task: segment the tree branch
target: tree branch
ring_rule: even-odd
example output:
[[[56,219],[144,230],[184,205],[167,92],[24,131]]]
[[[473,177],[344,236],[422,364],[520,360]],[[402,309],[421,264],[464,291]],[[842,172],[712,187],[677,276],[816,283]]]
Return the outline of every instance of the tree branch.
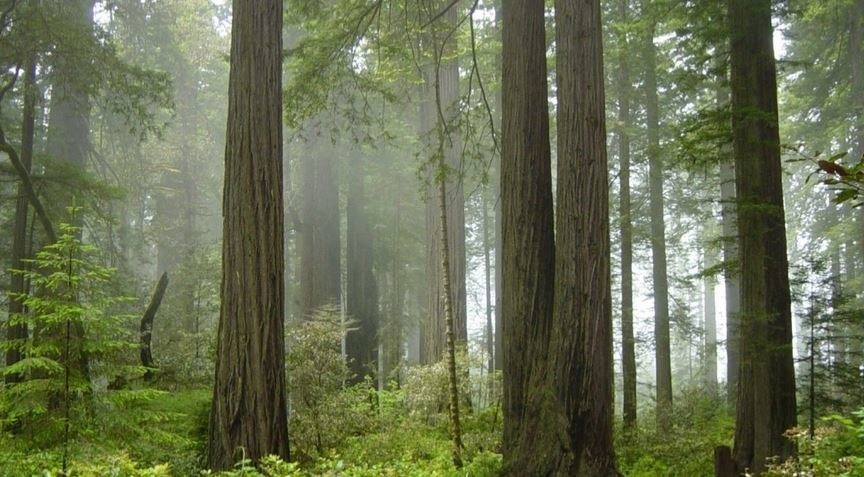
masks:
[[[30,175],[22,163],[15,149],[5,141],[2,131],[0,129],[0,152],[4,152],[8,155],[13,166],[18,174],[27,197],[39,218],[51,244],[57,242],[57,236],[51,221],[46,212],[34,189]]]

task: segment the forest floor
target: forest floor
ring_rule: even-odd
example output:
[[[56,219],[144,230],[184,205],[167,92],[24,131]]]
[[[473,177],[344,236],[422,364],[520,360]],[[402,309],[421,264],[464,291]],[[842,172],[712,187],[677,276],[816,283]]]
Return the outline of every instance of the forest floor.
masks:
[[[496,406],[466,414],[464,419],[465,467],[458,470],[453,467],[445,414],[418,413],[402,392],[371,393],[367,389],[346,398],[348,413],[359,413],[355,423],[345,421],[344,415],[332,415],[316,422],[292,422],[292,464],[270,459],[261,469],[240,465],[235,471],[218,474],[224,476],[343,476],[347,477],[398,476],[496,476],[501,468],[500,444],[501,414]],[[68,444],[71,476],[189,476],[212,475],[203,469],[210,390],[205,388],[156,392],[145,390],[100,405],[108,407],[81,419],[89,420]],[[628,430],[616,428],[616,448],[619,469],[627,476],[692,476],[713,475],[713,447],[732,443],[733,421],[725,405],[719,400],[694,395],[677,400],[674,426],[671,432],[660,434],[653,427],[651,414],[643,413],[638,427]],[[63,446],[57,444],[56,436],[42,436],[39,429],[20,429],[17,435],[0,435],[0,476],[61,476]],[[864,476],[864,460],[859,467],[846,459],[852,470],[842,475]],[[773,475],[798,475],[779,468]],[[861,426],[860,421],[850,420],[851,426]],[[809,462],[821,454],[809,453]],[[854,452],[854,431],[851,435],[853,449],[842,452]],[[815,472],[806,475],[841,475]],[[368,406],[370,396],[376,401]],[[40,445],[53,440],[54,445]],[[864,432],[857,438],[864,441]]]

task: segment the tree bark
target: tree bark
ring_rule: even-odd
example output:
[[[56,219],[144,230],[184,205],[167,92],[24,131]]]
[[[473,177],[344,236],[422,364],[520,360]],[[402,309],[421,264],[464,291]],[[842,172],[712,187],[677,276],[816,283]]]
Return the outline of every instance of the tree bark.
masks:
[[[621,261],[621,320],[622,342],[623,404],[623,418],[625,425],[629,427],[635,425],[637,417],[637,379],[635,353],[635,341],[633,319],[633,232],[631,212],[630,183],[630,138],[628,132],[630,125],[630,97],[631,82],[629,68],[629,49],[626,31],[630,0],[619,0],[619,20],[624,27],[619,33],[619,71],[617,88],[619,92],[618,111],[618,137],[620,180],[619,206]]]
[[[282,123],[282,27],[283,9],[281,0],[233,0],[233,10],[223,213],[223,270],[220,318],[217,336],[216,369],[209,428],[208,463],[213,470],[229,470],[241,457],[256,461],[269,453],[289,459],[285,389],[284,352],[284,283]]]
[[[503,331],[503,401],[504,423],[502,447],[504,458],[504,475],[539,475],[535,470],[546,469],[550,461],[546,456],[558,450],[557,439],[541,421],[546,412],[543,401],[553,398],[547,390],[531,387],[544,379],[552,315],[555,257],[547,85],[544,0],[503,0],[502,5],[502,119],[501,203],[502,211],[502,301],[501,316]]]
[[[671,424],[672,390],[669,309],[663,190],[664,186],[662,153],[660,149],[659,128],[659,102],[657,84],[657,55],[654,40],[656,21],[653,17],[654,12],[647,11],[650,21],[644,40],[645,48],[645,70],[646,114],[648,141],[647,149],[649,164],[649,200],[651,231],[654,320],[655,358],[657,386],[657,400],[656,409],[658,425],[661,430],[668,429]],[[643,12],[651,9],[649,1],[643,0]]]
[[[794,453],[794,446],[782,433],[796,425],[795,377],[792,350],[792,334],[779,136],[778,125],[776,72],[773,48],[770,0],[730,0],[728,5],[731,45],[732,118],[738,200],[738,229],[740,234],[741,280],[741,316],[739,380],[734,456],[739,470],[746,468],[759,472],[765,469],[765,460],[773,455],[783,459]]]

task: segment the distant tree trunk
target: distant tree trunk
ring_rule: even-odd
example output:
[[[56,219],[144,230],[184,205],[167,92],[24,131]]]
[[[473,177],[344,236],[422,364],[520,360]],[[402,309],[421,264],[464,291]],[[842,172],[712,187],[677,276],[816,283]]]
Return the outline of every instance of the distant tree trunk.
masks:
[[[557,438],[568,437],[557,446],[564,452],[556,466],[556,475],[617,476],[612,438],[614,373],[613,366],[608,183],[601,13],[600,0],[556,0],[555,5],[558,106],[558,172],[556,228],[555,305],[550,361],[558,402],[565,421],[558,418]]]
[[[216,372],[209,426],[208,465],[213,470],[228,470],[244,456],[254,462],[269,453],[289,459],[284,370],[284,306],[282,120],[282,29],[283,7],[281,0],[234,0],[233,9],[225,181],[223,208],[223,276],[221,288],[221,307],[216,346]]]
[[[864,98],[864,0],[854,0],[849,21],[851,26],[849,39],[848,56],[851,67],[851,85],[850,98]],[[856,104],[852,134],[852,147],[850,152],[852,161],[858,161],[864,159],[864,107],[859,100]],[[864,235],[864,208],[859,207],[856,216],[858,224],[857,230],[858,242],[857,256],[864,257],[864,239],[860,238]],[[864,342],[860,349],[864,355]],[[852,266],[852,277],[856,274]],[[857,362],[863,362],[860,357]]]
[[[503,348],[504,336],[502,312],[503,314],[503,265],[502,224],[503,220],[501,191],[500,186],[496,188],[495,219],[494,251],[495,295],[494,348],[494,369],[497,371],[503,371],[504,353]],[[501,175],[499,166],[496,176],[500,179]]]
[[[485,331],[487,362],[487,373],[491,373],[494,368],[494,345],[492,297],[491,282],[491,265],[490,252],[488,200],[487,196],[489,193],[488,187],[484,187],[481,193],[482,215],[482,224],[484,267],[484,276],[486,327]]]
[[[340,233],[339,196],[335,173],[333,169],[333,151],[327,144],[330,139],[321,137],[310,138],[311,143],[305,155],[300,159],[302,202],[302,224],[300,234],[300,302],[302,315],[308,318],[316,310],[324,306],[340,307],[341,301],[341,256]]]
[[[501,317],[503,308],[502,275],[502,212],[501,189],[501,156],[499,150],[499,154],[492,160],[496,167],[493,173],[494,193],[494,271],[495,309],[494,334],[494,369],[499,371],[503,370],[503,321]],[[493,106],[496,116],[499,135],[501,130],[502,98],[501,87],[493,93]],[[500,41],[502,11],[501,0],[494,1],[495,9],[495,23]],[[496,54],[497,71],[501,71],[501,56]]]
[[[346,352],[354,382],[362,382],[365,376],[372,376],[377,368],[378,354],[378,288],[376,278],[373,272],[373,238],[365,207],[366,201],[365,196],[363,159],[358,157],[350,179],[346,214],[347,222],[346,313],[353,324],[345,339]]]
[[[783,459],[794,453],[794,446],[782,433],[796,425],[795,373],[793,364],[791,317],[778,124],[776,70],[773,54],[771,0],[730,0],[728,6],[731,46],[732,118],[738,200],[738,229],[740,234],[741,292],[742,301],[740,343],[741,351],[734,455],[739,471],[747,467],[757,472],[764,470],[767,457],[778,456]]]
[[[24,78],[24,101],[22,119],[22,129],[20,161],[29,175],[31,169],[34,147],[35,106],[39,95],[36,83],[36,61],[32,58],[26,66]],[[10,270],[22,270],[26,267],[22,260],[26,257],[29,201],[23,184],[18,186],[12,238],[12,247],[10,261]],[[15,365],[24,358],[23,348],[29,336],[27,324],[23,323],[8,326],[6,333],[6,340],[14,345],[6,349],[5,362],[7,367]],[[24,312],[24,303],[18,298],[27,292],[26,281],[20,273],[10,273],[10,286],[8,296],[9,307],[8,312],[10,319]],[[24,376],[17,374],[7,374],[5,379],[8,384],[19,382]]]
[[[657,386],[657,418],[660,429],[667,429],[671,425],[672,391],[670,335],[666,249],[663,194],[664,184],[664,168],[659,137],[659,104],[657,82],[657,56],[654,40],[656,20],[652,17],[644,39],[645,49],[645,75],[644,84],[646,95],[646,115],[648,139],[647,149],[649,164],[649,192],[651,232],[654,317],[655,358]],[[649,8],[649,2],[643,0],[643,11]],[[649,17],[655,13],[649,12]]]
[[[739,236],[737,227],[735,169],[731,144],[722,146],[720,150],[721,160],[719,167],[721,212],[722,218],[722,248],[724,264],[724,277],[726,325],[727,381],[726,387],[727,399],[733,410],[736,405],[740,349],[739,342],[740,283],[739,271],[740,265],[738,253]],[[725,70],[720,77],[720,84],[717,90],[717,104],[720,109],[729,110],[729,92],[725,84],[727,77]]]
[[[160,306],[168,285],[168,273],[164,271],[159,280],[146,310],[142,317],[140,325],[140,356],[141,364],[144,368],[155,368],[151,347],[153,323],[157,312]],[[148,379],[152,377],[152,371],[149,369],[145,373],[144,378]]]
[[[405,337],[403,333],[404,327],[405,294],[402,282],[403,278],[402,270],[403,264],[400,251],[401,219],[401,204],[400,197],[397,193],[394,199],[394,230],[392,236],[391,259],[390,310],[388,323],[379,331],[382,335],[381,339],[385,348],[384,359],[384,379],[389,378],[393,371],[398,368],[403,359],[404,341]]]
[[[628,131],[630,124],[630,94],[631,82],[629,68],[629,51],[626,29],[622,29],[619,35],[619,71],[617,88],[619,92],[618,105],[618,137],[620,180],[619,206],[621,261],[621,317],[623,392],[623,419],[626,426],[634,426],[637,418],[637,379],[635,353],[635,341],[633,319],[633,234],[631,213],[630,184],[630,139]],[[626,26],[628,20],[629,0],[619,0],[619,21]]]
[[[704,357],[705,389],[713,397],[717,391],[717,346],[716,323],[716,307],[715,298],[716,278],[713,273],[703,276],[704,296],[704,320],[705,342]],[[707,271],[716,266],[717,258],[717,253],[712,244],[705,242],[703,250],[703,267]]]
[[[555,253],[548,109],[544,0],[503,0],[502,5],[502,139],[501,186],[502,230],[502,305],[500,317],[503,327],[503,401],[504,423],[502,446],[505,476],[536,475],[552,463],[547,456],[558,451],[557,436],[552,436],[541,420],[548,394],[531,385],[541,383],[545,373],[553,307]]]
[[[427,135],[433,127],[445,134],[443,153],[446,170],[447,210],[450,272],[452,289],[450,298],[454,314],[454,331],[457,344],[463,347],[467,342],[467,314],[464,197],[462,174],[461,140],[456,125],[459,91],[458,60],[453,56],[456,49],[456,36],[449,33],[457,27],[457,4],[451,5],[449,0],[435,3],[441,8],[447,8],[440,22],[435,22],[429,28],[440,29],[431,35],[432,45],[437,50],[434,54],[435,59],[427,75],[427,92],[431,97],[424,114],[432,115],[427,120],[428,129],[420,132]],[[443,277],[435,271],[440,264],[441,238],[436,231],[440,230],[437,179],[438,170],[433,162],[429,167],[427,207],[427,276],[430,302],[425,337],[425,363],[435,362],[442,358],[446,340],[446,332],[443,293]]]
[[[834,382],[842,373],[842,369],[848,366],[849,361],[846,355],[847,336],[851,333],[843,319],[838,319],[830,321],[830,363],[831,369],[829,375]],[[830,303],[833,315],[839,318],[843,301],[844,291],[841,270],[841,249],[839,240],[832,238],[829,247],[831,299]],[[831,213],[825,216],[836,226],[839,221],[837,215],[839,207],[831,202],[828,203]]]
[[[74,45],[62,43],[57,45],[53,66],[50,115],[46,146],[48,155],[55,159],[66,163],[71,169],[83,172],[86,167],[86,160],[91,148],[90,141],[89,118],[91,110],[91,102],[86,85],[82,84],[80,68],[88,68],[75,61]],[[71,0],[60,5],[63,16],[69,21],[70,26],[81,32],[82,36],[92,36],[94,0]],[[89,380],[89,356],[82,348],[69,355],[78,356],[78,362],[73,365],[75,372],[80,374],[85,380]],[[75,190],[71,188],[65,191],[63,199],[57,202],[58,208],[54,210],[55,217],[68,217],[65,208],[73,205]],[[71,330],[73,347],[83,347],[85,329],[77,320]],[[80,214],[77,214],[75,220],[80,222]]]
[[[864,0],[853,0],[852,5],[852,11],[849,19],[850,27],[848,54],[851,67],[851,98],[861,98],[864,93],[864,51],[861,50],[864,46]],[[853,127],[851,159],[855,161],[861,160],[864,155],[864,106],[857,101],[855,111]],[[864,211],[858,216],[864,218]],[[862,247],[864,247],[864,240],[862,240]]]

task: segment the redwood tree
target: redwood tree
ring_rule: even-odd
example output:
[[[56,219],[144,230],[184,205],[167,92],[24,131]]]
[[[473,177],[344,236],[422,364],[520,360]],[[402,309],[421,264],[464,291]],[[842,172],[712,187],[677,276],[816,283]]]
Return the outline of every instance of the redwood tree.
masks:
[[[556,430],[562,452],[555,470],[556,475],[617,476],[612,440],[614,375],[613,370],[608,187],[601,11],[600,0],[555,0],[558,104],[558,149],[555,272],[555,305],[550,364],[556,391],[559,418],[554,421],[561,427]]]
[[[739,375],[734,457],[739,471],[749,468],[758,472],[764,469],[766,459],[773,456],[787,457],[794,452],[794,445],[783,435],[786,430],[796,425],[796,406],[789,285],[778,120],[776,68],[773,52],[771,0],[729,0],[728,13],[731,41],[731,73],[733,142],[738,200],[738,229],[740,237],[741,293]]]
[[[554,279],[553,210],[548,108],[545,25],[543,0],[503,0],[502,5],[502,138],[501,183],[502,233],[502,303],[501,316],[503,331],[503,401],[504,423],[502,442],[506,475],[533,475],[532,471],[547,465],[546,453],[555,451],[555,447],[537,441],[549,431],[539,422],[544,392],[530,384],[541,379],[545,369],[551,323]]]
[[[617,475],[612,444],[613,381],[609,227],[605,115],[600,12],[600,1],[560,0],[555,4],[558,102],[558,205],[554,233],[552,227],[552,214],[548,116],[546,92],[544,1],[504,2],[502,200],[503,211],[504,437],[504,475]]]
[[[285,391],[283,318],[284,304],[282,126],[282,0],[233,0],[233,10],[223,213],[223,260],[220,319],[217,337],[216,370],[209,429],[208,465],[215,470],[230,469],[241,457],[255,461],[268,454],[289,458]]]
[[[656,413],[660,429],[669,427],[672,402],[672,386],[668,281],[664,213],[664,195],[663,161],[660,146],[659,104],[657,78],[657,51],[654,41],[656,25],[655,12],[650,10],[654,2],[643,0],[642,4],[643,14],[649,18],[644,38],[645,71],[644,84],[646,99],[646,116],[648,141],[647,148],[649,167],[649,204],[651,231],[653,294],[654,315],[655,363],[657,387]]]
[[[622,334],[623,414],[624,423],[628,426],[635,425],[637,414],[637,378],[635,352],[635,340],[633,320],[633,228],[631,215],[630,164],[630,138],[628,132],[630,125],[630,94],[631,82],[629,68],[629,51],[626,28],[629,10],[629,0],[619,0],[619,21],[623,25],[619,34],[619,71],[617,88],[619,93],[618,104],[618,148],[620,176],[619,211],[621,259],[621,330]]]

